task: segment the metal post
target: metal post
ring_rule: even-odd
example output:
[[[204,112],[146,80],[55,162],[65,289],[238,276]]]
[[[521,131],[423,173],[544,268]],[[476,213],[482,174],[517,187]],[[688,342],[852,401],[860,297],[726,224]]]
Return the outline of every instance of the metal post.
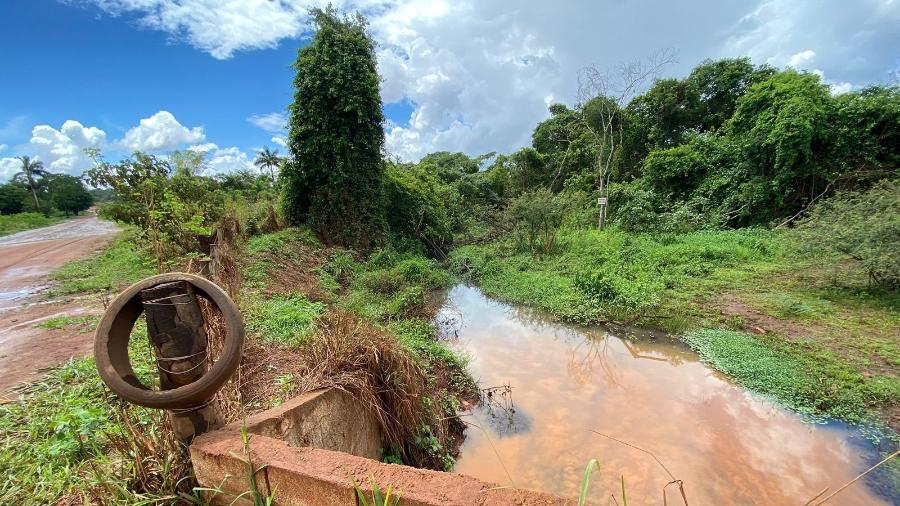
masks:
[[[140,294],[147,322],[148,339],[155,350],[161,390],[168,390],[189,384],[201,378],[209,367],[208,342],[202,314],[191,284],[184,281],[174,281],[142,290]],[[189,442],[196,436],[222,425],[222,419],[211,398],[200,402],[195,406],[184,409],[168,411],[173,430],[182,441]]]

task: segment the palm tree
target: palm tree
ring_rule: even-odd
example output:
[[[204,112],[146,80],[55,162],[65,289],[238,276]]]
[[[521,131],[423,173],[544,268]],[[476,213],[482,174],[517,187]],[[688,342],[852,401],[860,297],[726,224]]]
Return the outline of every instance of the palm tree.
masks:
[[[17,158],[21,161],[22,170],[13,177],[24,176],[27,182],[27,186],[32,192],[37,212],[40,211],[40,207],[36,191],[37,186],[36,184],[35,177],[45,177],[51,174],[45,169],[41,160],[34,160],[28,156],[22,156]]]
[[[276,180],[275,174],[275,170],[280,164],[282,160],[278,155],[278,150],[271,151],[268,147],[264,147],[263,150],[258,152],[255,160],[254,165],[260,168],[265,168],[269,170],[273,185]]]

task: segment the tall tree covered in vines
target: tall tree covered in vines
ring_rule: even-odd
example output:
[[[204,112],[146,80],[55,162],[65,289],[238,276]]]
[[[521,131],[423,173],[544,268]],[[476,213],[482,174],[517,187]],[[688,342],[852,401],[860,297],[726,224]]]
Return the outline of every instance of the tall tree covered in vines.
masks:
[[[299,50],[296,66],[294,102],[290,105],[289,138],[290,160],[283,172],[284,184],[283,205],[287,218],[294,224],[307,223],[330,243],[366,249],[380,236],[384,226],[382,187],[384,168],[380,152],[384,141],[382,106],[373,40],[367,33],[365,19],[360,15],[340,16],[332,8],[311,11],[317,30],[311,44]]]

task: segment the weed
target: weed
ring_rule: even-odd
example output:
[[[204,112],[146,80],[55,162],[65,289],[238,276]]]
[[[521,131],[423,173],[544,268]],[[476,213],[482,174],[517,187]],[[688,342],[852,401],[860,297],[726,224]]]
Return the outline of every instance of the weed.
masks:
[[[355,477],[349,476],[357,496],[358,502],[361,506],[397,506],[400,502],[400,492],[394,493],[393,486],[389,484],[383,493],[374,478],[370,476],[371,498],[367,497],[365,492],[357,481]]]
[[[272,297],[266,300],[258,298],[251,300],[246,312],[246,324],[248,329],[265,341],[273,341],[293,346],[297,346],[308,338],[314,331],[313,322],[316,316],[323,313],[324,307],[323,303],[312,302],[301,295],[289,295]]]
[[[99,315],[90,315],[78,316],[62,315],[47,319],[34,326],[50,330],[55,330],[73,326],[84,327],[84,331],[94,330],[100,319]]]

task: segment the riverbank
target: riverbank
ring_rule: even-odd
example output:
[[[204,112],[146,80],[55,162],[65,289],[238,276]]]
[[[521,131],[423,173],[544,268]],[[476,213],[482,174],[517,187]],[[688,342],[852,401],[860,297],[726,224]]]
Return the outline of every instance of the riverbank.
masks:
[[[698,232],[682,234],[633,234],[610,228],[603,230],[561,230],[555,251],[540,257],[516,250],[511,240],[503,238],[484,244],[459,247],[449,255],[452,269],[474,281],[490,296],[544,310],[560,320],[579,323],[618,322],[661,329],[681,336],[712,365],[750,389],[774,396],[785,405],[810,416],[838,418],[855,424],[876,419],[895,430],[900,429],[900,347],[895,334],[900,325],[897,295],[869,289],[863,274],[833,258],[807,257],[797,251],[787,234],[761,229]]]

